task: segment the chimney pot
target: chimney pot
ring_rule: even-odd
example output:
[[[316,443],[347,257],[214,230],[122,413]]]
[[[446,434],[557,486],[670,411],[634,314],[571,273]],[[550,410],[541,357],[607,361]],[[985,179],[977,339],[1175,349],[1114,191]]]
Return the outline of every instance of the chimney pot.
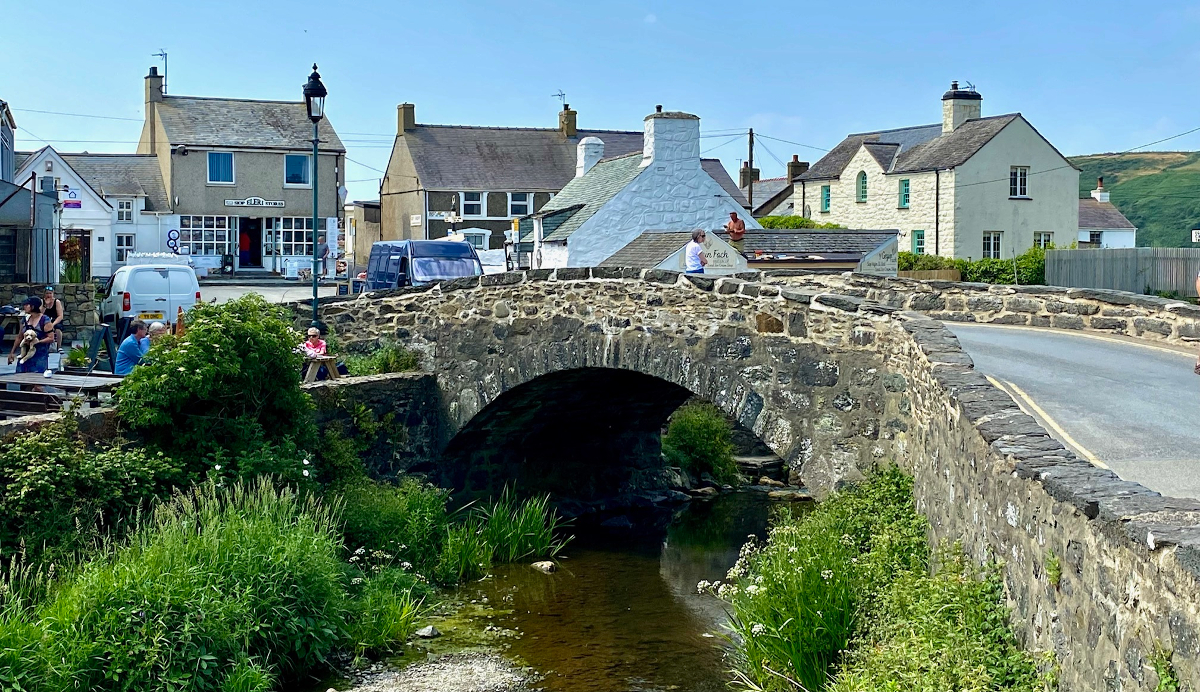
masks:
[[[792,161],[795,162],[799,162],[798,155],[794,154],[792,158]]]
[[[1103,187],[1103,178],[1098,176],[1097,185],[1097,189],[1093,190],[1090,196],[1097,201],[1103,203],[1110,203],[1110,193]]]
[[[158,73],[157,66],[151,66],[149,69],[149,76],[158,76]]]
[[[951,82],[949,91],[945,92],[942,97],[943,117],[943,134],[947,134],[953,131],[967,121],[980,118],[982,96],[972,89],[968,90],[959,89],[959,82],[956,80]]]
[[[1101,176],[1102,177],[1098,177],[1098,181],[1097,185],[1099,189],[1103,189],[1104,188],[1103,181],[1103,177]]]
[[[661,113],[663,109],[663,106],[661,105],[656,105],[656,111],[657,113]]]

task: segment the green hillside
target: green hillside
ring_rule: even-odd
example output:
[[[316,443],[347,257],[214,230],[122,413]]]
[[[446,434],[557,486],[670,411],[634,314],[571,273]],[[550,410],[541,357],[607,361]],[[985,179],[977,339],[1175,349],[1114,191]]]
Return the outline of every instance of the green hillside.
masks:
[[[1080,197],[1087,197],[1094,188],[1097,176],[1103,176],[1113,204],[1138,227],[1137,242],[1138,246],[1192,247],[1189,230],[1200,227],[1200,152],[1148,152],[1140,153],[1071,157],[1070,161],[1080,168]]]

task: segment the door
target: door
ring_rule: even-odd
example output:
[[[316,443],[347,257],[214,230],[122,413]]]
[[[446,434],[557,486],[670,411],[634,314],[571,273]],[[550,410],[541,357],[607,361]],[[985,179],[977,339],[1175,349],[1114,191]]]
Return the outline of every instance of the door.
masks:
[[[239,221],[239,268],[252,267],[259,268],[263,267],[263,219],[243,217]]]
[[[168,312],[170,303],[170,296],[169,267],[145,267],[132,269],[128,280],[126,290],[130,296],[130,309],[122,314],[145,320],[163,320]]]
[[[194,270],[182,265],[177,267],[170,267],[169,276],[169,285],[170,289],[168,305],[169,312],[165,317],[165,321],[173,323],[176,319],[180,307],[186,312],[195,303],[199,289]]]

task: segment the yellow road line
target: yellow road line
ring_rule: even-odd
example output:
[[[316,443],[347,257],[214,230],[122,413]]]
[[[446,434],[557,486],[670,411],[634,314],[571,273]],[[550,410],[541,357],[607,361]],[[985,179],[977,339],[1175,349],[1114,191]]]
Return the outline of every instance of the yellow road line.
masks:
[[[955,323],[955,326],[962,325],[968,327],[981,327],[1012,330],[1019,330],[1067,335],[1112,343],[1120,343],[1153,350],[1179,356],[1191,357],[1195,355],[1185,346],[1181,345],[1163,346],[1151,343],[1126,335],[1112,335],[1089,332],[1048,327],[1034,327],[1018,325],[1003,325],[984,323]]]
[[[1108,469],[1109,467],[1085,447],[1080,444],[1025,392],[1013,382],[998,380],[989,375],[985,375],[989,382],[1010,395],[1022,410],[1040,420],[1055,433],[1059,440],[1071,448],[1080,456],[1099,468]]]

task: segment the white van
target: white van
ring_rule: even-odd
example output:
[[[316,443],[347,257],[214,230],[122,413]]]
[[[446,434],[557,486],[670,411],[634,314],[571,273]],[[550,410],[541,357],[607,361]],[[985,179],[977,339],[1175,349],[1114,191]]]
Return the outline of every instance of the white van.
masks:
[[[149,321],[174,322],[179,308],[186,310],[201,300],[200,289],[193,269],[185,265],[163,264],[146,264],[121,267],[111,276],[105,287],[100,306],[101,321],[114,324],[121,318],[127,317]]]

